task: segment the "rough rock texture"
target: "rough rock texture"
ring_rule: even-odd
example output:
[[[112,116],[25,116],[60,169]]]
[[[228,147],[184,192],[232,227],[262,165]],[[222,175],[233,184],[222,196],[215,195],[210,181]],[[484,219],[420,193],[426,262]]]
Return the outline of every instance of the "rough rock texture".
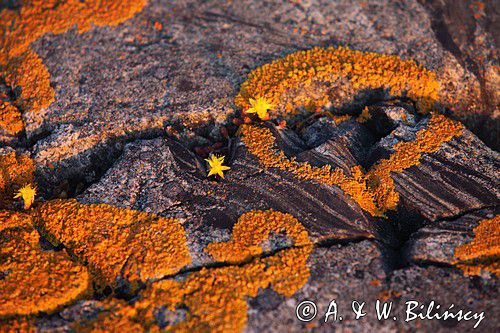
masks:
[[[61,183],[65,181],[87,182],[97,179],[103,172],[92,172],[110,164],[91,158],[77,162],[71,158],[77,153],[92,156],[116,156],[120,141],[159,135],[167,124],[180,130],[182,138],[204,143],[203,137],[219,140],[218,131],[208,131],[206,124],[222,124],[233,111],[233,98],[246,73],[257,66],[288,53],[313,46],[346,45],[356,49],[392,54],[416,60],[437,73],[441,86],[442,104],[448,106],[491,146],[498,147],[495,79],[498,75],[495,65],[493,33],[494,18],[489,17],[493,4],[480,9],[472,3],[462,4],[459,10],[442,13],[415,1],[378,1],[362,3],[320,1],[303,3],[238,1],[233,3],[210,1],[199,4],[194,1],[173,2],[151,0],[140,13],[116,27],[95,27],[81,34],[72,29],[61,35],[47,34],[32,43],[32,49],[40,56],[50,75],[50,83],[55,91],[55,101],[47,108],[23,113],[28,141],[35,144],[32,154],[41,166],[58,168],[57,176],[46,169],[40,177]],[[462,37],[460,15],[467,17],[467,34]],[[474,56],[464,55],[470,52],[463,44],[474,40]],[[193,139],[194,128],[201,135]],[[69,166],[81,163],[78,169]]]
[[[146,331],[171,328],[193,332],[214,330],[258,332],[331,331],[335,329],[360,332],[429,331],[472,331],[473,322],[422,320],[404,323],[405,301],[431,302],[486,314],[478,330],[490,332],[498,331],[498,247],[487,245],[499,239],[497,223],[500,199],[498,139],[498,2],[391,0],[354,2],[346,0],[278,1],[165,0],[107,1],[0,1],[0,220],[0,331],[65,332],[95,330]],[[287,115],[261,122],[238,109],[235,98],[251,70],[296,51],[341,45],[356,50],[401,56],[376,58],[394,61],[402,73],[430,79],[410,82],[429,95],[440,113],[463,122],[463,126],[437,114],[422,114],[418,100],[377,87],[377,74],[369,89],[356,89],[353,78],[337,77],[327,84],[316,82],[313,88],[289,87],[284,95],[303,94],[306,99],[326,91],[330,102],[314,110],[295,104]],[[250,128],[267,130],[275,141],[276,151],[258,156],[245,139],[243,122]],[[225,179],[207,177],[206,157],[211,151],[225,156]],[[304,299],[316,301],[320,315],[308,324],[296,319],[295,307]],[[21,212],[23,203],[13,195],[28,182],[38,186],[34,208]],[[393,301],[398,320],[377,321],[374,308],[376,300]],[[331,299],[336,299],[343,321],[324,323],[324,314]],[[366,303],[367,316],[355,321],[349,307],[354,299]],[[468,246],[467,258],[458,265],[456,252]],[[390,71],[379,77],[390,78],[403,74]],[[305,63],[294,65],[298,71],[311,68]],[[489,247],[474,258],[474,248]],[[434,74],[440,91],[434,91]]]
[[[498,214],[498,208],[494,209],[488,209],[480,210],[449,220],[444,220],[430,224],[420,229],[412,235],[405,245],[405,257],[411,261],[421,263],[427,263],[452,264],[456,261],[455,254],[456,248],[470,242],[474,239],[473,229],[478,225],[481,220],[491,218]]]
[[[394,270],[387,261],[394,253],[375,243],[365,241],[346,246],[333,246],[329,248],[319,248],[310,255],[309,262],[312,268],[310,281],[289,300],[265,290],[255,299],[250,301],[249,322],[246,332],[256,332],[269,330],[278,332],[282,331],[299,332],[307,331],[320,332],[329,332],[335,329],[349,330],[359,332],[391,332],[404,330],[417,331],[443,331],[452,328],[461,332],[472,331],[473,322],[469,322],[417,320],[405,323],[405,301],[416,300],[423,304],[434,300],[442,306],[452,304],[468,304],[469,308],[488,313],[489,321],[482,327],[486,331],[494,331],[497,324],[494,317],[499,314],[495,299],[498,295],[497,284],[480,280],[471,281],[468,277],[463,277],[459,271],[435,267],[423,268],[415,266]],[[298,304],[305,300],[312,300],[317,304],[318,314],[311,322],[301,323],[297,321],[295,310]],[[388,320],[377,320],[375,309],[377,299],[383,302],[393,302],[393,309]],[[353,300],[366,303],[364,310],[368,315],[356,321],[351,306]],[[342,321],[333,321],[333,314],[325,324],[325,315],[332,300],[336,300],[338,308],[338,316],[342,316]],[[397,321],[393,320],[392,315],[399,317]],[[475,301],[481,297],[481,304]],[[422,289],[414,287],[423,285]]]
[[[262,169],[255,157],[248,153],[244,147],[240,146],[230,162],[231,172],[226,176],[224,181],[217,182],[205,178],[203,172],[195,166],[202,163],[178,143],[168,139],[156,139],[149,141],[141,141],[127,146],[121,159],[106,174],[100,181],[87,189],[79,198],[80,202],[89,203],[100,202],[180,218],[187,221],[184,224],[193,257],[206,257],[201,250],[209,243],[227,237],[231,229],[241,214],[250,210],[264,210],[269,208],[288,212],[300,220],[315,241],[330,240],[346,240],[360,238],[375,238],[394,244],[395,238],[392,232],[392,226],[370,216],[338,189],[307,182],[297,183],[292,176],[282,172]]]

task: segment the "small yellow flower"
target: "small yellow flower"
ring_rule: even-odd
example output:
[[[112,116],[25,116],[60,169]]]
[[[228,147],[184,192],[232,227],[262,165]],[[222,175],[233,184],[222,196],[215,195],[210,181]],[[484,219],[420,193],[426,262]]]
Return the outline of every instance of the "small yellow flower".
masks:
[[[14,197],[14,199],[18,198],[22,198],[24,202],[24,209],[26,210],[30,208],[34,201],[36,194],[36,187],[35,187],[30,184],[28,184],[21,188],[18,192]]]
[[[218,175],[222,178],[224,178],[224,176],[223,172],[230,169],[229,167],[222,165],[224,161],[224,156],[217,157],[216,155],[212,155],[208,158],[210,159],[204,159],[208,162],[209,166],[209,171],[208,176],[217,175]]]
[[[266,99],[261,97],[258,97],[255,99],[250,98],[249,101],[252,107],[246,110],[245,112],[248,113],[257,113],[258,117],[262,120],[268,120],[269,118],[268,110],[274,109],[274,105],[270,104]]]

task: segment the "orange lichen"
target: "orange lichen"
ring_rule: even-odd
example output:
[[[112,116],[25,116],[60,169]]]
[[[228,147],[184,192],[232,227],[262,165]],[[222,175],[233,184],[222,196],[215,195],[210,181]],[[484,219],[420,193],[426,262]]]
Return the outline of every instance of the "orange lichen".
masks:
[[[12,149],[8,148],[0,153],[0,208],[10,208],[14,200],[15,195],[19,189],[27,184],[32,183],[34,179],[34,172],[35,168],[33,160],[26,155],[18,154]]]
[[[16,317],[18,318],[13,318],[5,319],[0,322],[0,332],[7,333],[36,333],[36,326],[34,325],[34,321],[28,318],[20,317]]]
[[[350,115],[332,115],[328,117],[334,120],[335,124],[339,125],[340,124],[351,119],[353,117]]]
[[[33,223],[32,224],[32,219],[30,215],[17,212],[14,212],[6,210],[0,210],[0,234],[4,230],[15,228],[26,228],[32,227]]]
[[[347,175],[339,168],[332,170],[330,165],[326,165],[320,168],[311,166],[308,162],[298,162],[293,158],[289,159],[283,152],[278,150],[275,146],[275,139],[270,130],[252,125],[246,125],[241,127],[242,140],[250,152],[258,157],[260,163],[266,167],[271,168],[276,168],[290,172],[302,180],[312,180],[327,185],[340,187],[344,192],[350,196],[365,210],[376,216],[381,215],[381,211],[375,205],[372,194],[366,184],[360,167],[352,168],[352,175]]]
[[[178,332],[236,332],[244,329],[247,319],[247,297],[256,297],[259,289],[271,287],[277,292],[290,297],[308,281],[309,273],[306,262],[312,250],[312,246],[305,229],[293,216],[270,210],[265,212],[255,211],[242,215],[235,226],[231,242],[213,244],[206,249],[214,258],[238,264],[220,268],[203,268],[199,271],[192,273],[184,280],[180,282],[168,279],[154,283],[141,294],[142,298],[129,307],[121,302],[113,302],[108,317],[98,319],[94,324],[94,331],[103,332],[117,326],[128,329],[132,327],[138,331],[157,331],[158,327],[153,325],[155,311],[165,306],[170,312],[180,308],[188,308],[185,318],[166,327],[165,331]],[[279,233],[283,232],[293,240],[295,247],[283,250],[271,256],[263,258],[255,257],[247,262],[248,256],[257,256],[262,253],[261,243],[268,238],[271,232]],[[137,328],[138,322],[143,325],[142,329]],[[245,245],[251,248],[250,252],[245,249]],[[242,239],[247,236],[249,240]]]
[[[486,270],[498,275],[500,275],[500,215],[496,215],[494,218],[482,220],[478,226],[474,229],[475,237],[473,241],[458,247],[455,250],[455,265],[463,270],[465,275],[479,275],[482,271]]]
[[[251,212],[242,215],[233,229],[232,237],[230,241],[226,243],[212,243],[207,246],[206,251],[210,253],[215,260],[235,263],[236,262],[242,262],[262,253],[262,242],[266,241],[272,233],[278,234],[283,232],[292,241],[295,246],[303,246],[311,244],[306,230],[294,217],[289,214],[280,213],[272,210],[263,212],[259,211]]]
[[[356,119],[358,122],[363,123],[370,119],[371,117],[371,113],[370,115],[369,108],[365,106],[361,113]]]
[[[400,172],[413,166],[418,165],[423,154],[436,152],[443,143],[449,141],[453,138],[461,135],[463,129],[463,125],[442,115],[434,114],[430,119],[426,128],[418,132],[414,141],[404,142],[399,142],[393,147],[394,153],[387,159],[383,159],[371,168],[367,175],[367,180],[370,187],[374,192],[374,196],[378,207],[382,207],[385,209],[395,209],[399,200],[399,195],[395,189],[394,181],[391,176],[391,172]]]
[[[243,110],[250,108],[250,98],[262,97],[275,106],[274,115],[288,113],[302,105],[309,110],[315,110],[330,103],[330,90],[327,85],[336,83],[341,79],[347,79],[352,89],[351,95],[366,89],[386,89],[394,96],[405,95],[417,102],[419,110],[425,112],[431,110],[435,101],[438,97],[439,86],[434,73],[417,64],[412,60],[403,60],[396,56],[379,54],[371,52],[363,52],[341,47],[321,48],[317,47],[310,50],[297,52],[262,66],[252,71],[249,75],[248,80],[243,83],[239,92],[235,99],[235,104]]]
[[[40,240],[37,232],[31,226],[30,215],[2,211],[0,215],[0,224],[2,228],[0,232],[0,272],[3,276],[0,280],[0,316],[23,315],[33,314],[41,312],[50,312],[77,299],[85,293],[89,284],[89,276],[86,268],[70,260],[65,251],[55,252],[45,252],[41,250],[39,244]]]
[[[177,220],[164,218],[155,215],[132,210],[119,208],[103,204],[93,205],[80,204],[75,200],[54,200],[43,204],[36,208],[36,222],[54,245],[62,244],[83,262],[88,263],[91,270],[102,283],[113,285],[118,277],[122,277],[132,282],[154,280],[177,272],[192,261],[186,245],[186,236],[183,228]]]
[[[20,113],[18,109],[8,102],[0,100],[0,135],[13,136],[18,135],[24,128],[24,124]]]
[[[313,111],[330,104],[329,89],[323,88],[329,84],[338,84],[339,79],[347,79],[352,89],[351,94],[367,89],[388,89],[393,96],[405,95],[417,102],[417,109],[421,112],[432,110],[434,101],[438,98],[438,84],[435,78],[435,74],[410,60],[406,61],[394,56],[351,50],[347,48],[315,48],[294,53],[265,65],[251,72],[247,81],[243,83],[239,92],[235,99],[235,104],[244,110],[252,106],[250,102],[257,97],[264,99],[274,107],[273,116],[284,115],[301,106]],[[395,152],[389,159],[381,161],[366,174],[360,166],[353,167],[347,176],[341,169],[332,170],[328,164],[318,169],[307,163],[300,163],[288,158],[274,147],[275,139],[269,130],[250,125],[244,125],[241,130],[243,140],[250,152],[257,156],[263,165],[289,171],[300,179],[317,181],[323,184],[338,186],[365,210],[376,216],[381,216],[387,209],[395,209],[399,199],[390,172],[399,172],[418,164],[423,153],[431,153],[437,151],[442,143],[461,134],[461,125],[442,116],[433,115],[427,128],[419,132],[415,141],[398,143],[394,148]],[[357,120],[363,122],[370,118],[369,109],[365,107]],[[348,117],[333,119],[340,122]]]
[[[250,152],[258,157],[260,163],[269,168],[276,168],[290,172],[302,180],[312,180],[326,185],[339,187],[365,210],[375,216],[381,216],[387,209],[395,209],[399,200],[399,195],[395,190],[391,172],[400,172],[410,167],[418,164],[422,154],[436,152],[442,143],[448,141],[461,134],[462,125],[443,116],[435,114],[431,118],[426,128],[418,132],[416,140],[409,142],[401,142],[395,145],[394,149],[395,153],[391,155],[389,159],[382,160],[373,167],[366,175],[360,166],[356,166],[351,169],[351,174],[347,175],[339,168],[333,170],[329,164],[320,168],[311,166],[308,162],[298,162],[293,158],[289,158],[275,147],[275,139],[270,130],[252,125],[245,125],[241,127],[242,140]]]
[[[5,81],[11,88],[22,87],[20,99],[15,103],[16,108],[3,109],[1,119],[17,119],[20,107],[23,111],[32,111],[36,112],[47,107],[53,102],[55,93],[50,84],[50,76],[40,57],[30,48],[30,44],[47,33],[61,34],[76,25],[79,32],[88,31],[93,25],[102,26],[114,26],[130,18],[145,6],[146,0],[125,1],[105,0],[92,0],[88,1],[70,0],[65,1],[51,0],[42,1],[32,0],[23,2],[20,9],[4,9],[0,13],[0,75],[5,77]],[[22,131],[18,128],[22,123],[18,121],[9,124],[11,133],[16,134]]]

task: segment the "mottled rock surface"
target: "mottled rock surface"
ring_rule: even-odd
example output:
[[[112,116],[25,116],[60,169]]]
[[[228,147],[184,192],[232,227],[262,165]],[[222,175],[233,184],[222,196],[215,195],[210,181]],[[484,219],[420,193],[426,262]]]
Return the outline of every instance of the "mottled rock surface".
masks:
[[[9,31],[24,31],[17,18],[41,4],[28,1],[0,1],[0,31],[0,279],[0,331],[72,332],[92,329],[134,331],[171,327],[195,332],[221,328],[251,332],[329,332],[336,329],[355,332],[436,331],[472,331],[473,321],[416,320],[405,324],[404,303],[413,299],[427,305],[431,302],[486,314],[478,330],[492,332],[498,331],[498,254],[492,249],[480,274],[469,276],[457,267],[456,250],[475,240],[475,228],[498,215],[500,199],[498,139],[498,2],[390,0],[358,2],[339,0],[288,1],[152,0],[145,2],[99,1],[95,9],[89,9],[93,2],[68,1],[76,11],[67,20],[78,18],[84,22],[63,27],[44,20],[62,8],[48,0],[41,12],[39,37],[30,34],[12,47]],[[339,186],[306,178],[279,166],[265,167],[241,137],[241,123],[250,121],[235,105],[235,98],[248,73],[262,65],[297,51],[338,45],[412,59],[435,73],[440,89],[434,104],[440,113],[463,122],[464,126],[427,153],[425,139],[411,149],[423,149],[415,164],[388,172],[398,196],[395,207],[377,207],[379,214],[371,214],[358,196]],[[304,174],[328,166],[363,183],[370,197],[385,180],[369,172],[428,129],[433,115],[419,113],[418,102],[382,89],[356,90],[347,78],[339,78],[328,87],[331,103],[313,111],[300,106],[286,117],[253,124],[270,131],[287,160],[299,163]],[[225,156],[225,179],[208,177],[205,159],[210,151]],[[27,183],[37,184],[35,207],[22,213],[22,201],[13,197]],[[318,316],[309,323],[298,321],[295,308],[303,299],[317,302]],[[378,321],[374,309],[376,301],[393,301],[397,320]],[[324,323],[324,313],[335,298],[343,321]],[[351,301],[366,302],[367,317],[354,321]],[[485,237],[499,238],[494,225]],[[398,161],[412,160],[411,150]]]
[[[96,27],[80,35],[73,30],[59,35],[45,35],[31,45],[50,73],[50,82],[55,91],[55,101],[45,110],[23,113],[28,142],[36,142],[32,151],[39,164],[49,169],[53,164],[58,170],[56,182],[81,180],[91,182],[99,177],[103,163],[92,158],[76,162],[72,158],[77,152],[83,156],[116,155],[122,141],[160,135],[168,124],[178,129],[181,138],[203,143],[205,138],[220,140],[219,131],[210,131],[205,124],[222,124],[234,113],[233,100],[239,86],[249,71],[266,62],[292,52],[314,46],[346,45],[355,49],[400,55],[404,58],[416,60],[437,73],[441,86],[442,104],[449,108],[491,146],[498,148],[497,117],[494,113],[497,90],[494,79],[498,74],[495,66],[493,33],[488,15],[493,3],[481,9],[464,5],[462,9],[470,22],[468,38],[461,36],[454,42],[455,34],[461,35],[456,10],[446,14],[452,17],[450,27],[436,12],[415,1],[376,1],[372,3],[353,3],[346,1],[301,3],[240,1],[229,3],[222,1],[210,1],[199,4],[194,1],[173,2],[151,0],[140,13],[116,27]],[[465,56],[466,48],[461,45],[471,40],[483,43],[475,49],[482,57]],[[46,171],[40,178],[55,178]],[[77,170],[69,165],[82,164]],[[487,95],[488,103],[482,101]]]

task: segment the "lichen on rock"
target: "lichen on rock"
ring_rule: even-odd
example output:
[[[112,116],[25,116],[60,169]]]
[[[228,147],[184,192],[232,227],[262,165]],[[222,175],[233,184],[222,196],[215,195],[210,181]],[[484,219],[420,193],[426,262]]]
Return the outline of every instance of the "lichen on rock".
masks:
[[[2,148],[0,151],[0,208],[12,208],[16,191],[28,184],[33,183],[35,167],[31,158],[26,154],[21,154],[10,148]]]
[[[420,111],[425,112],[434,109],[434,103],[438,98],[439,86],[434,74],[412,60],[403,60],[397,56],[358,51],[343,47],[322,48],[316,47],[310,50],[296,52],[253,70],[248,76],[248,80],[243,83],[235,99],[235,105],[244,110],[250,108],[249,98],[263,97],[276,108],[270,116],[282,115],[291,112],[301,106],[309,110],[313,110],[331,104],[328,85],[334,83],[341,78],[346,78],[351,88],[350,97],[365,89],[387,89],[392,96],[399,96],[404,94],[418,103]]]
[[[391,172],[399,172],[418,164],[423,153],[432,153],[438,150],[441,144],[461,134],[462,125],[442,115],[433,114],[426,128],[418,132],[415,141],[397,143],[395,151],[388,159],[381,160],[365,174],[361,166],[355,166],[351,168],[351,173],[347,174],[339,168],[333,170],[329,164],[320,168],[312,166],[307,162],[298,162],[293,158],[288,158],[283,151],[278,150],[275,145],[276,140],[269,129],[251,125],[242,125],[242,140],[251,153],[258,157],[261,164],[270,168],[276,168],[290,172],[302,180],[312,180],[327,185],[340,187],[344,192],[350,196],[365,210],[375,216],[381,216],[388,210],[396,209],[399,198],[394,186],[394,182],[391,176]]]
[[[235,227],[232,240],[210,245],[207,249],[214,257],[233,264],[223,267],[203,268],[190,274],[182,280],[165,279],[151,284],[141,294],[139,299],[132,304],[114,300],[108,303],[108,310],[90,325],[92,331],[104,332],[116,327],[131,330],[157,332],[160,328],[169,332],[235,332],[242,331],[246,325],[248,308],[247,297],[256,297],[259,290],[271,287],[277,292],[287,297],[293,296],[307,281],[310,275],[306,262],[313,248],[305,228],[291,215],[270,210],[248,212],[240,217]],[[260,257],[263,250],[259,245],[269,237],[271,232],[285,232],[294,242],[294,247],[288,248],[266,257]],[[157,319],[160,312],[172,312],[174,319],[164,325],[159,324]],[[241,239],[247,232],[256,235],[247,240]],[[247,243],[249,251],[244,247],[242,243]],[[176,316],[177,311],[183,314]],[[262,224],[267,220],[267,225]]]
[[[50,84],[50,75],[41,58],[30,48],[30,44],[47,33],[61,34],[76,25],[79,32],[88,31],[93,25],[102,26],[106,25],[113,26],[118,24],[133,16],[145,6],[147,0],[129,1],[115,1],[111,0],[99,1],[88,1],[70,0],[62,2],[54,0],[46,1],[32,1],[24,1],[19,10],[3,9],[0,13],[0,76],[4,77],[6,84],[12,88],[22,87],[21,94],[14,106],[5,104],[0,107],[0,125],[10,127],[7,134],[16,135],[22,130],[22,121],[18,120],[20,111],[38,112],[43,108],[47,108],[54,101],[55,93]],[[16,119],[15,123],[9,122]]]
[[[40,237],[37,231],[33,229],[30,215],[14,212],[0,211],[0,276],[0,316],[28,315],[43,312],[52,312],[62,306],[72,302],[83,296],[89,289],[90,279],[87,269],[81,265],[72,261],[65,251],[43,251],[40,247]]]
[[[463,270],[464,274],[469,275],[479,275],[483,271],[488,271],[495,274],[500,274],[500,264],[499,260],[500,256],[500,215],[496,215],[494,218],[482,220],[476,228],[474,228],[475,237],[473,241],[456,248],[455,251],[455,265]]]
[[[186,245],[186,235],[178,220],[165,218],[152,214],[110,206],[105,204],[93,205],[80,204],[75,200],[54,200],[39,205],[36,210],[36,223],[43,231],[51,242],[55,245],[61,244],[80,260],[88,265],[101,284],[114,286],[120,278],[133,282],[153,280],[175,273],[192,261]]]

